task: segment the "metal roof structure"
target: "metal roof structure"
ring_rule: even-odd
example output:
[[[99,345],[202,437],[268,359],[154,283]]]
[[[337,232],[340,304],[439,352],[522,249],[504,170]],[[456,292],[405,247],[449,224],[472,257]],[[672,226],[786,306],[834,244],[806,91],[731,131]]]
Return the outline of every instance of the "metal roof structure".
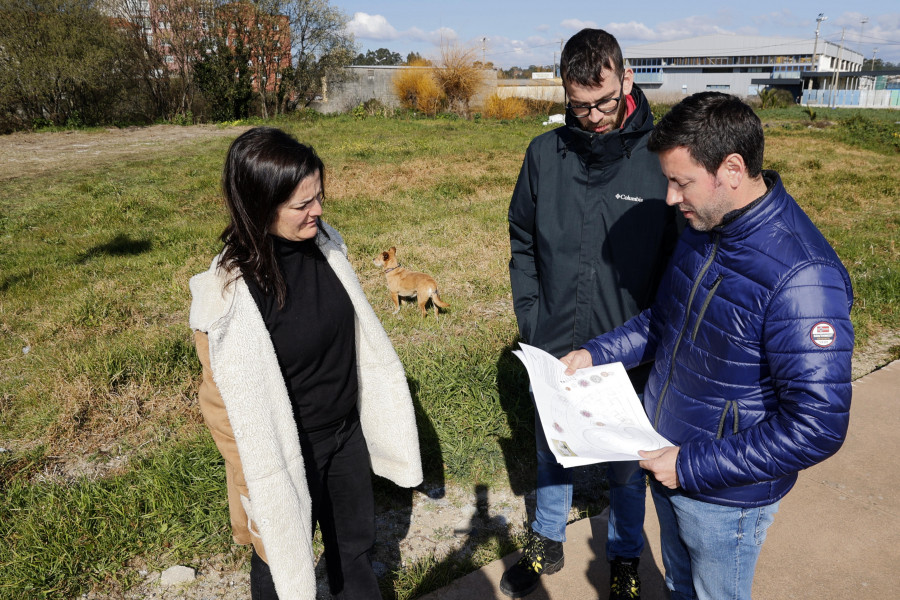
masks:
[[[714,34],[664,42],[630,46],[623,49],[624,59],[683,57],[778,55],[812,55],[815,50],[816,55],[836,56],[840,50],[840,45],[820,38],[817,44],[814,36],[807,39],[773,36],[761,36]],[[862,63],[863,54],[849,48],[845,43],[842,53],[842,59]]]

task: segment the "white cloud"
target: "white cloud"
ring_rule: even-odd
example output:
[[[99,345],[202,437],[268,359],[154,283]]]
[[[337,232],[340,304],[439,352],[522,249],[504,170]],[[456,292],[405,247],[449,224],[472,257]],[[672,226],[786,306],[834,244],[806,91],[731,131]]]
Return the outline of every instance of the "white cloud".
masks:
[[[659,24],[657,30],[660,40],[672,40],[700,36],[718,34],[731,34],[733,32],[720,26],[717,21],[709,17],[695,16],[691,16],[686,18]]]
[[[558,55],[559,39],[554,40],[535,35],[522,39],[515,39],[502,36],[496,36],[488,37],[487,44],[487,60],[502,68],[508,68],[512,66],[527,67],[531,65],[548,65],[553,62],[554,52]]]
[[[865,61],[871,61],[873,52],[878,48],[876,58],[895,63],[900,62],[900,48],[897,44],[900,27],[900,13],[887,13],[880,15],[869,16],[869,21],[863,25],[860,21],[867,16],[857,12],[849,12],[829,19],[828,23],[834,23],[826,31],[825,38],[835,43],[840,43],[840,28],[844,29],[846,47],[863,54]]]
[[[764,28],[773,27],[781,27],[786,23],[795,23],[801,21],[801,18],[797,16],[789,9],[786,8],[780,11],[771,12],[752,16],[751,21],[756,25]]]
[[[427,31],[414,27],[404,31],[400,31],[390,24],[384,16],[357,12],[346,27],[356,38],[361,39],[381,41],[404,40],[427,42],[439,46],[443,43],[458,41],[458,34],[452,29],[444,27],[431,31]]]
[[[652,29],[641,23],[633,21],[626,23],[609,23],[605,29],[619,40],[658,40],[658,34]]]
[[[654,42],[675,40],[707,35],[720,34],[730,34],[735,33],[722,27],[713,19],[709,17],[692,16],[673,21],[661,22],[654,28],[649,27],[643,23],[633,21],[626,23],[610,23],[604,28],[612,34],[622,43],[629,41]]]
[[[458,40],[458,35],[452,28],[442,27],[438,29],[427,33],[425,39],[437,45],[449,42],[454,42]]]
[[[585,21],[578,19],[566,19],[559,24],[565,29],[577,32],[585,28],[598,28],[598,26],[595,22],[591,21]]]
[[[866,29],[864,35],[864,41],[878,45],[879,41],[896,45],[898,38],[898,31],[900,31],[900,13],[886,14],[876,17],[866,25]],[[896,49],[893,54],[897,54]]]
[[[388,22],[386,18],[380,15],[371,15],[361,12],[356,12],[347,26],[348,31],[354,34],[356,38],[379,40],[393,40],[400,37],[400,33]]]

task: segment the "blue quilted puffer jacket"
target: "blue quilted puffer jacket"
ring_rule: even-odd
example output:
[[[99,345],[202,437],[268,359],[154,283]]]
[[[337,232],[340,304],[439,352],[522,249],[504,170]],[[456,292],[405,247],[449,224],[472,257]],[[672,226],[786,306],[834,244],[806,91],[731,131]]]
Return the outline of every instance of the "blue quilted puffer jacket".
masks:
[[[679,482],[690,497],[718,504],[746,507],[766,505],[781,499],[794,485],[798,472],[831,456],[841,447],[848,427],[851,392],[851,356],[855,339],[849,316],[853,299],[849,276],[833,249],[782,185],[776,172],[764,172],[770,192],[711,232],[684,230],[653,306],[620,327],[585,344],[597,365],[621,360],[626,368],[656,359],[643,399],[647,413],[658,432],[680,448],[676,469]]]

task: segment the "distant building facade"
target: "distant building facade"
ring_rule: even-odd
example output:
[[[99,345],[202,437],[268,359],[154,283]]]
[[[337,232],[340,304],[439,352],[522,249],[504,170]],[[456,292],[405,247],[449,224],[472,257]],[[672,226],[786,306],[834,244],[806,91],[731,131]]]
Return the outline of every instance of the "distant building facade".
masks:
[[[635,72],[635,80],[650,97],[686,95],[709,90],[722,91],[743,97],[754,96],[761,90],[770,87],[788,89],[799,102],[803,91],[809,87],[813,90],[831,88],[834,78],[826,76],[841,73],[837,83],[848,89],[859,86],[859,73],[863,68],[864,55],[850,48],[824,40],[718,34],[674,41],[632,46],[623,49],[626,61]]]
[[[232,48],[240,42],[249,52],[252,90],[258,91],[262,83],[269,92],[277,89],[283,72],[291,66],[291,44],[289,19],[286,15],[267,15],[257,12],[251,2],[243,1],[215,5],[209,0],[137,0],[134,5],[137,9],[132,19],[139,22],[148,44],[158,52],[167,70],[176,73],[188,73],[204,47],[206,52],[216,52],[224,50],[215,46],[215,40],[224,39],[226,48]]]

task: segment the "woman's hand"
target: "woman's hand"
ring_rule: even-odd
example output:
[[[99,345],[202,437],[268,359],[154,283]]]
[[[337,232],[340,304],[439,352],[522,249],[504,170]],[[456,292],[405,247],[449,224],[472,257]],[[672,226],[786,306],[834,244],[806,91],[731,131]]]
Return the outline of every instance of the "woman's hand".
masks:
[[[583,368],[593,366],[592,358],[589,352],[583,349],[579,349],[571,352],[560,359],[561,362],[567,366],[565,373],[566,375],[570,375],[574,374],[576,370]]]

